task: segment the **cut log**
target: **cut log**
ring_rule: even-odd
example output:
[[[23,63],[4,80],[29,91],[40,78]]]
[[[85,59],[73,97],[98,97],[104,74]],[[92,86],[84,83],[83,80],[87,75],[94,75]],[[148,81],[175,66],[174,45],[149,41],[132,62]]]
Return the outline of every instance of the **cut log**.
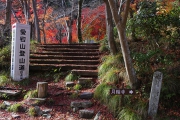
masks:
[[[37,86],[38,98],[45,98],[47,94],[48,87],[48,83],[46,82],[37,82]]]

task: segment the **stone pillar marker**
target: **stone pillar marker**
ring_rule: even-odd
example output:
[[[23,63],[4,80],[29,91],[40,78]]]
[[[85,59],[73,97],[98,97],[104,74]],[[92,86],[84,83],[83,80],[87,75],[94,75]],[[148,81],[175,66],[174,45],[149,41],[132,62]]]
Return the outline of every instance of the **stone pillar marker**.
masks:
[[[162,83],[163,74],[161,72],[157,71],[153,74],[153,79],[151,89],[150,97],[149,101],[148,116],[152,118],[153,119],[154,119],[157,113],[159,100],[161,87]]]
[[[12,34],[11,51],[11,71],[10,69],[12,79],[15,81],[20,81],[24,79],[29,77],[29,56],[30,38],[30,26],[26,24],[25,24],[16,23],[12,25]]]

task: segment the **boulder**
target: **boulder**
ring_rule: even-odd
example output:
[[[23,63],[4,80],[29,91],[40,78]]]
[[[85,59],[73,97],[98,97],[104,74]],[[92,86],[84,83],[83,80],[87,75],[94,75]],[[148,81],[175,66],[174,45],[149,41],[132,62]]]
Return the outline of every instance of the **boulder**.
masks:
[[[79,98],[84,99],[92,99],[93,97],[93,93],[91,92],[83,92],[85,93],[81,93],[79,96]]]
[[[66,82],[66,87],[72,87],[76,84],[74,82]]]
[[[90,101],[72,101],[71,103],[71,107],[74,108],[80,108],[78,109],[88,108],[92,106],[94,104]]]
[[[93,118],[94,114],[94,110],[89,110],[83,109],[85,110],[80,110],[79,113],[80,118],[91,119]]]

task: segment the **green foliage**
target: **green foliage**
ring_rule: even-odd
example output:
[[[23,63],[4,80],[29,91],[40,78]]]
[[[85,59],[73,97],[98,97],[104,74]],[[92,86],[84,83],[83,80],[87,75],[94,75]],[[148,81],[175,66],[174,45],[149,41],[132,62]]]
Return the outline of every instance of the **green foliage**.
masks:
[[[30,51],[33,52],[37,52],[38,48],[37,50],[37,46],[38,42],[35,40],[31,40],[30,43]]]
[[[103,62],[102,63],[98,68],[98,75],[100,76],[98,76],[100,80],[101,78],[102,82],[106,82],[107,84],[107,82],[116,84],[122,82],[119,80],[123,80],[124,78],[122,75],[121,77],[119,73],[122,72],[123,68],[124,68],[123,65],[123,58],[121,54],[117,54],[119,55],[112,55],[104,56],[102,59]]]
[[[34,107],[30,107],[28,111],[28,115],[31,116],[36,116],[37,112],[36,114],[36,111]]]
[[[24,99],[31,98],[36,98],[38,93],[37,90],[30,90],[32,91],[28,91],[26,95],[25,94]]]
[[[74,74],[72,72],[65,77],[65,81],[74,81],[78,79],[78,76]]]
[[[114,115],[115,117],[117,115],[120,108],[119,106],[120,104],[120,100],[121,96],[117,95],[113,95],[115,96],[110,97],[108,104],[108,108]]]
[[[106,104],[108,104],[109,100],[111,96],[110,95],[110,89],[114,88],[114,86],[111,86],[106,83],[101,83],[103,84],[100,84],[95,88],[94,97],[95,98]]]
[[[78,98],[78,94],[79,93],[75,92],[71,94],[70,97],[71,99],[75,99]]]
[[[108,45],[108,41],[106,36],[104,39],[100,41],[100,46],[99,51],[104,52],[110,52]]]
[[[31,82],[31,80],[27,78],[24,79],[20,81],[16,82],[14,83],[21,86],[28,86]]]
[[[1,49],[0,50],[0,66],[1,64],[0,68],[1,67],[4,69],[9,69],[10,68],[11,56],[11,45],[9,45],[11,44],[7,45]]]
[[[128,21],[127,30],[128,35],[129,37],[132,33],[135,34],[135,37],[148,42],[148,46],[150,46],[150,49],[155,49],[161,47],[165,48],[172,47],[177,48],[176,45],[177,45],[180,34],[179,33],[179,29],[178,29],[180,25],[179,21],[180,7],[174,6],[172,10],[169,12],[165,14],[157,14],[157,7],[159,7],[156,2],[152,2],[145,1],[141,2],[140,3],[138,12],[134,14],[133,18],[132,18]]]
[[[133,60],[135,61],[134,63],[137,73],[152,74],[151,63],[154,63],[159,62],[157,61],[159,56],[157,56],[157,54],[161,55],[159,53],[161,52],[157,50],[150,50],[152,51],[148,51],[147,53],[134,53],[133,56]]]
[[[119,81],[119,76],[120,70],[116,68],[111,68],[104,76],[102,79],[103,83],[104,82],[110,83],[117,84],[121,81]]]
[[[5,94],[0,93],[0,98],[5,99],[9,99],[10,98],[7,94],[3,93]]]
[[[13,112],[19,112],[21,107],[21,104],[20,103],[16,103],[7,108],[8,111]]]
[[[161,91],[160,102],[160,106],[164,108],[180,108],[180,103],[176,101],[179,99],[180,92],[179,88],[180,84],[179,79],[180,75],[179,74],[180,70],[179,67],[179,52],[178,52],[180,45],[179,37],[180,39],[179,29],[180,23],[179,21],[180,7],[173,7],[173,9],[165,14],[157,14],[157,8],[159,7],[156,2],[142,1],[144,2],[139,2],[139,8],[138,12],[134,13],[133,17],[128,21],[127,32],[128,37],[131,37],[132,34],[136,36],[131,38],[136,38],[140,41],[132,42],[128,43],[135,46],[130,47],[132,48],[131,55],[133,59],[133,63],[136,71],[137,79],[141,81],[141,85],[136,96],[124,96],[124,107],[119,106],[120,97],[113,96],[109,95],[109,91],[110,87],[114,88],[119,83],[118,79],[124,80],[125,75],[122,74],[126,72],[124,72],[122,55],[119,54],[119,57],[109,55],[102,58],[102,64],[98,68],[98,76],[101,81],[101,84],[97,86],[95,90],[94,97],[99,100],[103,103],[107,105],[111,112],[120,120],[143,120],[147,119],[147,113],[148,101],[152,82],[152,78],[153,72],[158,71],[156,70],[163,72],[163,81]],[[177,68],[173,66],[174,64],[178,64]],[[169,69],[173,67],[173,70]],[[116,28],[114,30],[116,33]],[[120,77],[123,76],[123,78]]]
[[[117,27],[114,27],[113,31],[114,35],[114,38],[118,38],[118,32]]]
[[[3,103],[0,104],[0,109],[6,109],[6,105]]]
[[[179,85],[180,87],[179,75],[174,74],[174,70],[172,70],[171,73],[167,74],[169,73],[165,72],[164,73],[162,87],[161,89],[160,102],[165,108],[169,108],[176,107],[174,108],[180,107],[180,103],[175,100],[175,99],[179,99],[177,98],[176,97],[180,95]]]
[[[0,75],[0,86],[3,86],[10,82],[10,80],[4,72],[1,72]]]
[[[106,72],[112,68],[119,68],[120,69],[123,65],[123,58],[121,54],[116,55],[115,56],[113,55],[109,55],[102,57],[102,63],[98,68],[98,73],[100,78],[106,74]]]
[[[133,109],[126,107],[124,107],[120,112],[118,115],[118,120],[143,120]]]
[[[140,99],[136,99],[132,96],[125,96],[124,102],[125,101],[126,101],[125,104],[125,106],[121,109],[119,109],[119,111],[118,116],[117,116],[119,120],[143,120],[147,119],[148,101],[146,100],[147,101]]]
[[[78,90],[82,89],[82,86],[80,84],[76,84],[73,88],[74,90]]]
[[[54,82],[59,82],[60,78],[65,74],[59,71],[61,71],[61,68],[57,69],[54,69],[52,75],[53,73]]]

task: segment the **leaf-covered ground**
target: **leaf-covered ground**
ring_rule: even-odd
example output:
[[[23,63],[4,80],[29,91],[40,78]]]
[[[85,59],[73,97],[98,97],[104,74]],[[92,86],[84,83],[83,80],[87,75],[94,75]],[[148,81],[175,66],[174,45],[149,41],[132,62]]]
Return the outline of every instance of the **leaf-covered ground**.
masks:
[[[48,94],[46,102],[42,104],[38,105],[39,106],[41,110],[50,109],[52,109],[51,113],[50,111],[51,118],[49,119],[54,120],[86,120],[79,117],[79,112],[73,112],[72,108],[70,106],[71,101],[82,101],[81,99],[77,98],[72,98],[71,95],[74,91],[75,90],[68,89],[65,87],[65,83],[63,79],[60,79],[59,82],[55,82],[53,81],[53,77],[51,78],[47,78],[41,77],[44,75],[38,76],[37,75],[39,74],[32,74],[34,75],[30,75],[30,82],[27,86],[17,85],[8,85],[8,87],[15,88],[21,88],[24,90],[21,95],[15,98],[7,100],[0,99],[0,105],[3,101],[7,101],[13,104],[14,103],[21,103],[22,106],[28,108],[32,106],[28,104],[27,103],[31,102],[27,100],[29,99],[23,99],[23,98],[27,91],[36,89],[36,83],[42,81],[47,81],[48,83]],[[108,110],[106,106],[93,99],[90,100],[93,102],[93,107],[87,109],[89,109],[94,110],[95,114],[99,111],[101,112],[101,120],[115,120],[115,119],[111,113]],[[47,119],[47,118],[40,116],[33,117],[28,115],[27,111],[25,112],[18,112],[14,114],[17,114],[21,117],[17,119],[24,120],[40,120]],[[1,116],[0,120],[7,119],[13,120],[12,115],[14,113],[6,111],[7,110],[0,110],[0,116]],[[87,92],[93,92],[94,90],[94,88],[91,88],[87,89],[83,89],[79,92],[89,91]],[[48,101],[53,101],[53,103],[52,103]]]

